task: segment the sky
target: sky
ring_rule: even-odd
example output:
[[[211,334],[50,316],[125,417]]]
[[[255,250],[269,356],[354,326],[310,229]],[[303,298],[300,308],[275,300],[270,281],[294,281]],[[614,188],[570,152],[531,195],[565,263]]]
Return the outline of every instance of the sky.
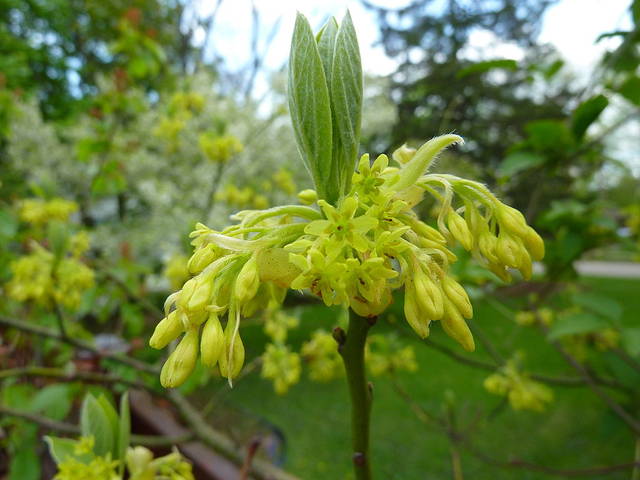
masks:
[[[364,70],[369,73],[385,75],[394,71],[395,63],[385,55],[381,46],[377,45],[378,33],[375,14],[365,9],[358,0],[254,0],[260,15],[261,51],[265,46],[265,41],[271,28],[279,21],[277,32],[264,57],[264,65],[270,69],[277,69],[286,62],[295,18],[296,10],[308,17],[313,28],[318,29],[329,15],[336,15],[339,19],[345,10],[349,9],[358,33]],[[543,19],[540,40],[553,44],[573,69],[586,76],[606,47],[608,42],[594,43],[601,33],[627,27],[631,24],[627,11],[631,0],[561,0],[546,11]],[[210,46],[216,55],[221,55],[232,69],[240,68],[249,61],[251,34],[251,0],[222,0],[211,39]],[[476,32],[471,39],[472,47],[481,48],[487,58],[503,57],[517,59],[522,55],[516,45],[497,44],[491,32]],[[198,0],[199,14],[205,16],[212,11],[216,2],[212,0]],[[371,0],[374,4],[399,7],[410,2],[404,0]],[[196,41],[204,39],[204,31],[196,33]]]

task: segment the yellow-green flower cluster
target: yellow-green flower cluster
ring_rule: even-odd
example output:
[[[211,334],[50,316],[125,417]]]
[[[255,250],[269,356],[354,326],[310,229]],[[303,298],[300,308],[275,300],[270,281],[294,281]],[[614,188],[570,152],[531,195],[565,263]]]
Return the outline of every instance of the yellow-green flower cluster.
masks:
[[[296,193],[297,188],[291,172],[286,169],[282,168],[272,175],[272,178],[277,187],[285,193],[289,195]]]
[[[418,369],[414,350],[412,346],[403,346],[395,336],[376,335],[372,335],[367,338],[366,364],[372,375],[377,376],[398,371],[406,371],[413,372]]]
[[[285,314],[282,310],[278,309],[274,311],[272,309],[268,309],[264,325],[264,332],[276,343],[285,343],[288,331],[291,329],[297,328],[299,324],[299,319],[294,316]]]
[[[529,378],[525,373],[519,371],[516,360],[512,359],[496,372],[485,379],[484,384],[485,389],[491,393],[507,397],[511,406],[515,410],[530,410],[539,412],[544,411],[546,407],[553,399],[553,392],[546,386]]]
[[[455,135],[445,135],[431,140],[416,151],[403,147],[393,154],[399,166],[390,166],[387,156],[381,155],[371,164],[368,155],[363,155],[353,176],[351,191],[334,206],[321,199],[316,202],[319,208],[289,205],[263,210],[241,211],[233,217],[239,223],[218,232],[199,224],[191,235],[195,251],[189,262],[190,280],[166,301],[167,317],[159,324],[151,340],[152,347],[161,348],[184,332],[184,338],[163,369],[162,384],[173,387],[183,382],[194,367],[198,354],[198,342],[205,366],[218,363],[223,375],[232,379],[240,370],[245,354],[239,334],[240,316],[250,316],[261,303],[282,298],[287,288],[307,290],[321,298],[326,305],[340,305],[351,308],[360,316],[373,317],[385,310],[392,300],[392,290],[405,287],[404,311],[408,323],[422,337],[428,336],[431,321],[440,321],[445,331],[470,351],[475,343],[464,319],[472,317],[472,307],[465,290],[449,273],[450,264],[457,260],[449,245],[459,243],[505,281],[510,278],[509,268],[519,269],[526,278],[531,274],[531,262],[544,256],[543,242],[518,211],[501,203],[484,185],[450,175],[425,174],[430,163],[443,148],[463,140]],[[436,228],[423,223],[412,210],[427,192],[441,204]],[[219,320],[225,313],[228,319],[223,333]]]
[[[78,210],[78,205],[74,202],[59,198],[55,198],[48,201],[37,199],[26,199],[21,201],[19,207],[19,215],[21,220],[36,225],[42,225],[53,220],[67,221],[71,215]]]
[[[523,326],[530,326],[534,325],[539,322],[542,325],[547,327],[550,326],[553,321],[554,317],[554,312],[550,309],[545,307],[540,309],[536,311],[527,311],[529,310],[518,311],[515,316],[515,321],[518,325]]]
[[[263,209],[269,207],[269,201],[267,197],[262,194],[258,194],[253,188],[247,186],[241,189],[232,183],[228,183],[221,191],[216,192],[215,198],[217,201],[221,201],[233,206],[241,208],[252,207],[258,209]]]
[[[216,163],[226,163],[235,155],[243,151],[243,146],[239,139],[231,135],[216,135],[205,132],[199,136],[198,142],[200,150],[209,161]]]
[[[301,370],[301,363],[299,354],[293,351],[287,346],[281,343],[272,343],[267,345],[264,353],[262,357],[262,369],[261,373],[262,377],[272,381],[276,393],[281,395],[286,393],[290,387],[299,381]]]
[[[63,461],[58,464],[58,471],[53,480],[85,480],[89,479],[96,480],[121,480],[121,477],[117,474],[118,461],[111,460],[110,455],[104,457],[96,456],[87,462],[82,462],[72,457],[68,457]]]
[[[84,247],[83,243],[86,237],[82,236],[74,247],[74,236],[71,241],[73,256],[60,258],[56,258],[54,254],[37,244],[34,244],[32,253],[21,257],[10,263],[12,277],[6,286],[8,296],[20,302],[32,301],[43,306],[50,306],[52,302],[59,304],[71,309],[77,308],[80,303],[82,293],[94,286],[94,272],[79,259]]]
[[[146,448],[141,446],[127,448],[126,459],[126,463],[130,480],[194,480],[191,464],[174,448],[173,452],[165,456],[154,459],[152,452]]]
[[[309,341],[304,343],[302,347],[301,352],[309,369],[309,378],[314,381],[325,382],[332,380],[343,373],[343,369],[342,360],[336,347],[336,341],[330,333],[323,330],[319,330],[314,333]]]

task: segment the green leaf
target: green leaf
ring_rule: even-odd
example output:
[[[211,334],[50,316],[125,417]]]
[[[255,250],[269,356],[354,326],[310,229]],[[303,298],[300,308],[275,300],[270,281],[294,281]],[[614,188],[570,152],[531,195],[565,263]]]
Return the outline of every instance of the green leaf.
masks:
[[[338,185],[331,179],[332,161],[332,124],[329,94],[318,46],[308,22],[304,16],[298,13],[295,25],[289,61],[288,92],[289,108],[298,149],[307,168],[311,174],[319,197],[334,203],[338,196]]]
[[[572,125],[572,129],[574,136],[577,140],[581,140],[584,136],[587,130],[592,123],[597,120],[601,113],[608,106],[608,99],[602,95],[597,95],[580,104],[573,113]]]
[[[575,313],[560,318],[551,328],[547,337],[551,340],[556,340],[565,336],[593,332],[605,328],[609,326],[608,322],[601,318],[589,313]]]
[[[599,295],[591,293],[577,293],[572,296],[573,301],[584,308],[603,317],[613,320],[619,320],[623,312],[623,309],[620,303],[609,297]]]
[[[640,356],[640,327],[635,327],[631,328],[624,328],[622,331],[622,339],[623,345],[626,351],[631,355],[635,357]]]
[[[37,392],[34,396],[31,405],[31,410],[37,412],[42,412],[48,417],[58,420],[63,420],[68,414],[71,408],[71,392],[68,384],[54,384],[45,387]]]
[[[636,106],[640,106],[640,77],[635,76],[631,76],[618,88],[618,92],[624,97]]]
[[[518,66],[517,61],[510,59],[495,59],[475,63],[458,71],[457,76],[459,78],[463,78],[470,75],[477,74],[482,74],[495,69],[504,69],[512,71],[517,70]]]
[[[546,159],[544,156],[536,153],[524,151],[520,151],[509,154],[502,162],[498,170],[499,175],[503,177],[509,177],[521,171],[542,165]]]
[[[11,212],[10,210],[2,209],[0,212],[0,237],[4,240],[12,238],[17,232],[19,222]]]
[[[316,36],[316,39],[326,79],[330,79],[333,63],[337,35],[339,26],[335,18],[331,17]],[[331,89],[330,81],[326,83],[329,90]]]
[[[9,473],[6,480],[39,480],[41,475],[40,468],[41,463],[36,453],[35,445],[31,444],[27,445],[22,445],[16,452],[9,464]]]
[[[356,33],[349,12],[347,12],[337,32],[333,62],[330,79],[330,90],[333,127],[333,165],[332,178],[337,180],[340,187],[340,195],[346,194],[350,186],[351,178],[355,168],[359,147],[361,127],[363,92],[363,79],[360,52]]]
[[[566,154],[574,145],[575,141],[572,133],[568,128],[563,121],[555,120],[539,120],[526,123],[525,130],[529,136],[527,143],[536,151]]]
[[[82,436],[93,436],[95,441],[94,446],[94,453],[99,456],[103,456],[110,452],[113,456],[115,442],[114,431],[110,417],[101,404],[93,395],[89,394],[85,398],[82,405],[80,423]]]
[[[120,405],[119,428],[117,440],[117,455],[116,459],[121,461],[120,462],[119,468],[121,476],[124,473],[125,455],[130,442],[131,425],[130,414],[130,410],[128,392],[125,392],[120,399]]]
[[[120,423],[119,417],[114,407],[104,394],[102,394],[97,398],[98,402],[107,416],[108,417],[112,433],[113,440],[113,444],[112,457],[115,458],[117,451],[117,443],[119,435],[119,431]]]
[[[88,463],[91,458],[90,454],[77,455],[75,452],[77,441],[72,439],[48,436],[45,436],[44,439],[48,446],[50,454],[54,461],[58,464],[64,461],[68,458],[72,458],[84,463]]]

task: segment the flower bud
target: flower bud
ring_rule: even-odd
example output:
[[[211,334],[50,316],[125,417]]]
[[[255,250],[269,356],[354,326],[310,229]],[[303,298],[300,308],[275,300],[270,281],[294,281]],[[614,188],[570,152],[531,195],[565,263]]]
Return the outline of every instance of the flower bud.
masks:
[[[233,340],[226,335],[225,336],[225,348],[219,358],[218,363],[220,374],[227,379],[231,380],[237,377],[241,371],[244,363],[245,351],[243,343],[239,334],[236,334]],[[230,350],[233,346],[233,351]]]
[[[470,319],[473,315],[473,311],[471,303],[465,290],[460,284],[450,277],[445,275],[442,280],[442,287],[447,297],[457,308],[464,317]]]
[[[411,223],[411,228],[420,236],[426,239],[436,242],[440,244],[446,244],[446,240],[442,234],[436,229],[432,227],[421,221],[417,220],[417,221]]]
[[[188,310],[188,305],[192,295],[195,291],[197,283],[196,276],[186,282],[183,286],[178,295],[176,301],[176,306],[184,310]]]
[[[301,203],[306,205],[310,205],[314,204],[317,200],[318,196],[316,191],[312,189],[306,189],[299,192],[297,196]]]
[[[172,388],[180,386],[188,377],[194,369],[198,353],[198,329],[193,328],[187,331],[175,350],[171,354],[163,366],[160,375],[160,380],[163,387],[168,388]]]
[[[517,268],[519,264],[519,254],[520,246],[514,238],[507,233],[501,232],[498,237],[496,248],[496,255],[501,262],[508,267]]]
[[[447,298],[444,302],[445,313],[441,321],[443,328],[447,334],[463,346],[464,349],[471,352],[475,349],[474,339],[469,328],[461,314],[453,303]]]
[[[504,204],[500,204],[496,209],[496,214],[500,227],[519,237],[526,237],[528,227],[525,219],[521,212],[514,208]]]
[[[519,250],[518,269],[521,273],[525,280],[530,280],[532,273],[532,266],[531,257],[527,251],[524,247]]]
[[[215,313],[211,313],[203,329],[200,343],[201,361],[205,366],[212,367],[216,365],[224,348],[225,340],[223,329],[217,315]]]
[[[416,298],[416,292],[412,283],[407,283],[405,290],[404,308],[405,318],[414,331],[422,338],[426,338],[429,334],[429,325],[430,321],[427,317],[423,315],[419,308]]]
[[[405,143],[403,145],[394,151],[392,155],[393,160],[402,165],[406,164],[412,159],[416,152],[416,149],[408,147]]]
[[[201,272],[216,259],[217,254],[215,250],[215,246],[213,244],[209,244],[197,250],[196,250],[189,260],[187,266],[188,270],[191,274],[195,275]]]
[[[216,271],[212,270],[211,271],[202,273],[193,279],[196,280],[196,285],[193,293],[187,304],[187,311],[192,312],[199,312],[205,309],[205,307],[209,304],[213,290],[213,278],[215,275]]]
[[[148,449],[142,446],[136,446],[127,448],[126,459],[127,468],[130,474],[133,475],[144,472],[154,458],[153,453]]]
[[[251,256],[249,260],[244,265],[240,271],[236,280],[235,285],[234,295],[237,300],[242,303],[250,300],[255,296],[260,285],[260,280],[258,272],[257,262],[255,256]]]
[[[545,248],[544,243],[542,239],[537,233],[534,229],[528,226],[526,235],[523,239],[525,245],[527,249],[530,253],[532,258],[537,261],[541,261],[545,254]]]
[[[161,349],[168,345],[172,341],[176,339],[184,330],[184,327],[177,314],[177,311],[173,311],[156,325],[154,332],[149,341],[149,345],[153,348],[157,349]]]
[[[498,263],[498,258],[496,254],[497,241],[497,237],[490,233],[488,229],[479,234],[478,241],[478,247],[480,252],[489,262],[494,263]]]
[[[452,209],[450,209],[447,218],[447,225],[453,237],[462,245],[465,250],[470,251],[473,247],[473,237],[464,219]]]
[[[419,308],[427,315],[430,320],[437,320],[441,318],[444,312],[443,307],[443,297],[442,292],[438,285],[422,271],[419,268],[414,275],[413,279]]]

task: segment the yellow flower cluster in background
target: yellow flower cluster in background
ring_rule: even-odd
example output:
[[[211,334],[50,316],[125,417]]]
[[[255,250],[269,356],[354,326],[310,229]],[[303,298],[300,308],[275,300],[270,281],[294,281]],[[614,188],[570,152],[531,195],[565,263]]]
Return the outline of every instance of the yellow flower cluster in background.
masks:
[[[530,410],[540,412],[544,411],[547,405],[553,401],[553,392],[546,386],[529,378],[527,374],[519,371],[517,359],[512,359],[496,372],[485,379],[484,386],[487,391],[494,394],[507,397],[511,407],[515,410]]]
[[[72,214],[78,210],[78,205],[74,202],[59,198],[55,198],[48,201],[37,199],[26,199],[21,201],[19,207],[19,216],[22,221],[36,225],[42,225],[53,220],[67,221]]]
[[[262,370],[261,374],[263,378],[270,379],[273,383],[275,392],[281,395],[286,393],[291,385],[293,385],[299,381],[301,370],[301,363],[299,354],[293,351],[287,346],[281,343],[271,343],[267,345],[262,357]]]
[[[199,148],[208,160],[215,163],[226,163],[235,155],[243,151],[243,146],[239,139],[231,135],[217,135],[206,132],[200,135],[198,139]]]
[[[336,347],[336,342],[331,333],[323,330],[319,330],[314,333],[309,341],[303,344],[301,352],[309,369],[309,378],[314,381],[325,382],[332,380],[343,373],[343,367],[341,358]]]
[[[368,368],[372,375],[376,376],[401,371],[415,372],[418,368],[414,350],[412,346],[403,346],[396,336],[370,335],[367,340],[366,363]]]
[[[228,183],[222,190],[217,192],[215,196],[216,200],[238,208],[245,208],[250,207],[260,209],[268,208],[269,204],[269,200],[265,195],[257,193],[254,189],[248,186],[240,189],[233,183]]]
[[[54,254],[34,242],[32,252],[17,259],[10,264],[12,276],[6,287],[8,296],[20,302],[31,301],[43,306],[50,306],[53,302],[71,309],[75,309],[79,306],[83,292],[93,287],[94,283],[94,272],[79,259],[88,246],[88,237],[84,232],[70,238],[71,256],[56,258]]]

